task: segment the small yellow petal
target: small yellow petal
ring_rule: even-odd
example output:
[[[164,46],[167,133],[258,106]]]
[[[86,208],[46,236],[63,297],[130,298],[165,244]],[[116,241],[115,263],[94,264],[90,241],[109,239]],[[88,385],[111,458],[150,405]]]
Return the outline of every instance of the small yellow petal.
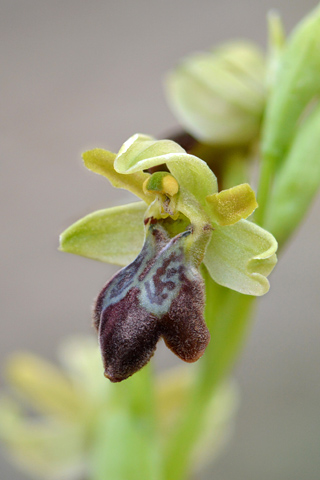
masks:
[[[242,184],[206,197],[206,200],[209,206],[215,222],[222,226],[232,225],[242,219],[246,219],[258,206],[256,200],[254,191],[251,188],[249,184]]]

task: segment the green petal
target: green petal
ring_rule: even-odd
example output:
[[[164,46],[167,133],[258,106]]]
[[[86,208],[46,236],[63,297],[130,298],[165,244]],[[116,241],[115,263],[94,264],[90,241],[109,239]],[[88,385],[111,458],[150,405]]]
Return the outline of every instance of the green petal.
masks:
[[[222,226],[231,225],[237,222],[241,219],[246,219],[258,206],[256,201],[255,194],[249,184],[242,184],[209,196],[206,199],[209,206],[215,222]]]
[[[237,224],[224,227],[218,227],[213,231],[211,239],[207,249],[204,262],[212,278],[219,284],[248,295],[260,296],[266,293],[269,289],[269,283],[266,277],[270,274],[277,261],[275,253],[277,249],[277,243],[275,239],[269,232],[246,220],[240,220]]]
[[[86,167],[90,170],[106,177],[114,187],[127,189],[140,198],[150,204],[150,200],[144,193],[142,187],[144,181],[149,177],[149,173],[139,172],[126,176],[116,172],[114,168],[114,161],[116,157],[116,154],[96,147],[95,149],[85,152],[82,156]]]
[[[158,165],[167,164],[168,168],[179,184],[181,190],[187,191],[196,197],[198,201],[204,205],[206,196],[217,192],[217,181],[215,176],[205,162],[194,156],[188,154],[175,142],[168,140],[163,140],[157,141],[148,136],[136,134],[126,141],[120,150],[114,164],[115,170],[122,174],[130,174],[145,170]]]
[[[301,126],[296,136],[289,153],[281,168],[277,173],[273,187],[270,202],[267,208],[267,212],[266,227],[276,236],[281,246],[298,226],[303,218],[320,186],[320,160],[319,156],[320,148],[320,106],[319,104]]]
[[[144,201],[97,211],[84,217],[72,225],[60,235],[60,250],[80,255],[93,259],[109,263],[120,265],[126,265],[135,259],[142,247],[144,238],[144,214],[147,207]]]

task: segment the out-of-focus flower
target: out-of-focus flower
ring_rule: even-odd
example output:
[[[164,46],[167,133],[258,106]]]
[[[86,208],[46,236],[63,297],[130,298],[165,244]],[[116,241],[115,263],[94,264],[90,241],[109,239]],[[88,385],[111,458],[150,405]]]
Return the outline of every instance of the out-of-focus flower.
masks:
[[[0,438],[5,445],[9,454],[25,473],[42,480],[77,480],[81,478],[100,480],[106,478],[129,478],[135,480],[155,478],[160,467],[155,460],[157,454],[161,460],[161,447],[170,435],[172,423],[179,417],[179,401],[185,401],[193,381],[193,371],[181,367],[163,373],[157,377],[154,394],[155,403],[150,412],[146,405],[140,405],[141,399],[137,394],[146,396],[146,403],[151,401],[145,390],[149,373],[145,370],[124,384],[112,389],[99,373],[99,349],[93,337],[74,337],[64,342],[59,351],[59,358],[62,364],[60,368],[37,356],[29,353],[15,353],[7,360],[6,377],[11,391],[0,396]],[[227,438],[231,420],[235,407],[236,394],[233,384],[224,384],[217,391],[207,408],[203,431],[193,449],[194,468],[205,462],[208,456],[219,452],[221,444]],[[151,434],[150,426],[156,430]]]
[[[181,61],[179,65],[168,74],[166,81],[166,87],[169,105],[184,128],[201,142],[212,144],[227,145],[243,145],[255,140],[259,131],[266,99],[266,68],[264,56],[256,45],[248,42],[232,42],[208,52],[192,55]]]
[[[98,417],[110,401],[109,384],[102,381],[99,372],[99,357],[95,342],[91,337],[75,338],[65,343],[60,350],[59,355],[64,371],[31,353],[15,353],[7,360],[6,376],[12,391],[2,395],[0,402],[0,437],[6,445],[10,453],[21,468],[42,479],[78,479],[87,474],[90,466],[88,443]],[[25,407],[21,408],[21,402]]]

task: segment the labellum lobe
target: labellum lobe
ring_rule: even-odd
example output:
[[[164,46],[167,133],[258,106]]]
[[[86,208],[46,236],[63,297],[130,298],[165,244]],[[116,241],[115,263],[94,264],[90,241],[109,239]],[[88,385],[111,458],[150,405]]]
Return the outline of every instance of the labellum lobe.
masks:
[[[144,366],[154,354],[158,340],[162,337],[169,348],[184,361],[193,362],[201,357],[210,339],[210,335],[203,318],[204,304],[204,284],[201,276],[190,256],[186,255],[186,244],[188,237],[193,234],[191,229],[170,238],[164,227],[157,223],[150,223],[148,229],[145,242],[142,251],[132,263],[118,272],[106,285],[97,298],[94,310],[94,324],[98,331],[100,345],[105,371],[105,376],[115,383],[127,378]]]

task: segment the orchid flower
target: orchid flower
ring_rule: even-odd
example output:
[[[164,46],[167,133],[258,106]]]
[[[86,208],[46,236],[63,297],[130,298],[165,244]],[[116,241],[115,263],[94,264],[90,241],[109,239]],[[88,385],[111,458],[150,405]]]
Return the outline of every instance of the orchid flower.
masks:
[[[87,168],[108,178],[115,187],[126,188],[144,201],[98,211],[79,220],[61,235],[61,250],[103,261],[127,266],[118,272],[107,284],[98,296],[94,309],[94,325],[98,331],[106,377],[115,382],[127,378],[147,363],[153,354],[159,338],[163,337],[167,346],[184,361],[193,362],[202,356],[210,338],[203,316],[205,302],[204,285],[199,269],[202,262],[215,282],[245,294],[259,296],[265,294],[269,288],[267,277],[276,263],[277,242],[271,234],[246,219],[257,207],[254,192],[247,183],[219,192],[216,177],[204,161],[187,153],[175,142],[168,140],[156,140],[149,136],[136,134],[126,141],[117,154],[101,149],[88,150],[83,156]],[[163,165],[167,167],[152,174],[147,170]]]

